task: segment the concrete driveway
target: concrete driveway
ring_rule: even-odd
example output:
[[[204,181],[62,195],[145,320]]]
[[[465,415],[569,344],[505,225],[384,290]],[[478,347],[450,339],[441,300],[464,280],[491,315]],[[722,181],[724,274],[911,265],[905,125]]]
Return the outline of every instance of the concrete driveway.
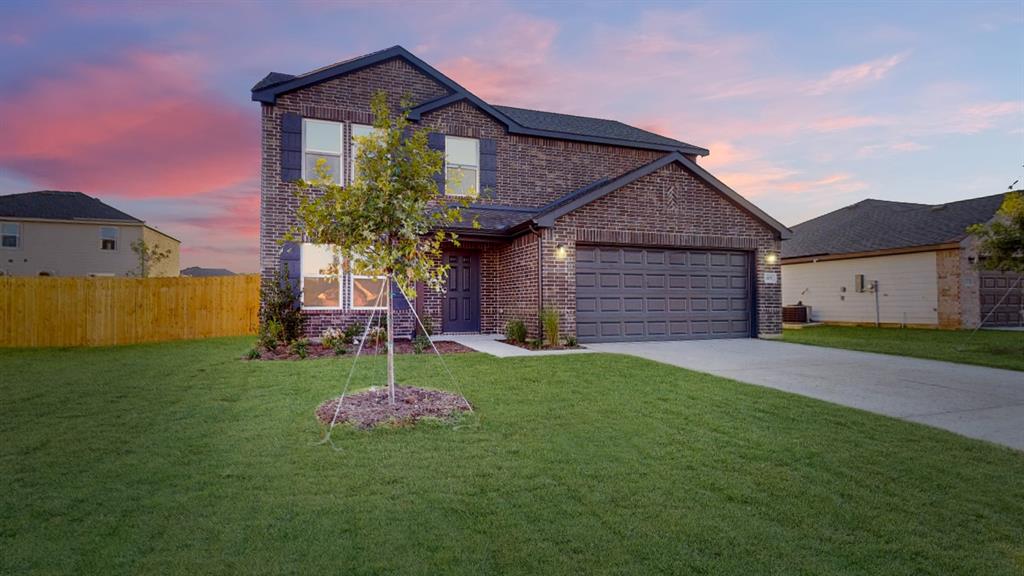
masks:
[[[586,345],[595,351],[627,354],[753,384],[764,386],[945,429],[960,434],[1024,450],[1024,372],[1019,372],[935,361],[753,339],[734,340],[592,344]]]

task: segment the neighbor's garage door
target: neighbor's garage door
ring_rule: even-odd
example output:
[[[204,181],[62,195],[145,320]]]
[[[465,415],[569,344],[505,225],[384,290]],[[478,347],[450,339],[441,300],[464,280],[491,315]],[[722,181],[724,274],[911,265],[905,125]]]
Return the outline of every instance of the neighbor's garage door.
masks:
[[[576,251],[576,286],[577,334],[580,342],[599,342],[645,340],[669,340],[748,337],[751,331],[751,300],[749,258],[748,253],[716,250],[686,250],[580,245]]]
[[[1022,317],[1022,299],[1024,299],[1024,281],[1018,282],[1016,274],[991,271],[982,271],[980,277],[980,283],[981,316],[985,327],[994,326],[1024,326],[1024,317]]]

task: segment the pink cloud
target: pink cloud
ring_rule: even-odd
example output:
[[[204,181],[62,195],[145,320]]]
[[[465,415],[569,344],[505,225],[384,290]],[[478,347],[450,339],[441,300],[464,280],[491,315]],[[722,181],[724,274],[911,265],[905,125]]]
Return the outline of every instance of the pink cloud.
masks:
[[[817,96],[843,89],[858,87],[885,78],[891,70],[907,58],[908,53],[902,53],[834,70],[821,79],[808,84],[805,89],[806,94]]]
[[[831,132],[878,126],[890,124],[891,120],[875,116],[868,116],[846,115],[844,116],[839,116],[823,118],[812,123],[811,128],[816,131],[823,132]]]
[[[184,196],[227,187],[258,177],[259,139],[255,115],[199,87],[196,72],[199,63],[186,57],[142,52],[130,54],[117,64],[77,65],[62,75],[35,79],[25,89],[0,100],[0,166],[41,186],[127,196]]]

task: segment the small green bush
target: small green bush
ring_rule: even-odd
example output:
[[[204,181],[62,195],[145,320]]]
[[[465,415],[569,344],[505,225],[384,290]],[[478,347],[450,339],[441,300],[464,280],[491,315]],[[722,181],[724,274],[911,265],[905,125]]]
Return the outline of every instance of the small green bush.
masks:
[[[288,343],[300,337],[305,318],[301,313],[301,309],[298,289],[289,278],[288,268],[287,264],[283,264],[275,276],[262,282],[260,299],[261,303],[260,317],[261,325],[274,321],[281,326],[282,332],[278,340],[283,343]]]
[[[347,354],[348,351],[347,344],[341,341],[337,341],[332,347],[333,353],[337,356],[341,356]]]
[[[430,339],[426,334],[420,333],[415,338],[413,341],[413,350],[415,354],[421,354],[429,348],[431,347]]]
[[[565,346],[567,347],[574,348],[578,346],[578,342],[576,336],[572,335],[568,335],[565,339]]]
[[[527,343],[528,347],[535,350],[542,348],[544,343],[542,339],[537,338],[535,339],[530,339]]]
[[[321,342],[324,347],[333,349],[339,345],[344,345],[345,334],[337,328],[329,327],[321,334]]]
[[[543,337],[546,343],[550,347],[555,347],[559,346],[561,340],[560,333],[560,322],[558,310],[551,308],[544,308],[541,313],[541,320],[543,328]]]
[[[506,323],[505,332],[506,339],[510,342],[517,343],[522,343],[526,341],[527,337],[527,329],[524,322],[519,319],[512,319]]]
[[[343,336],[345,344],[350,344],[354,343],[356,339],[362,335],[363,331],[363,327],[357,323],[354,323],[347,326],[343,333]]]
[[[252,347],[247,353],[246,357],[250,360],[256,360],[261,358],[261,354],[259,345]]]
[[[293,341],[290,347],[291,352],[299,357],[300,359],[304,359],[308,357],[309,340],[305,338],[300,338]]]
[[[282,325],[278,320],[268,319],[263,322],[260,327],[258,346],[266,350],[273,350],[282,340],[284,336],[284,329]]]

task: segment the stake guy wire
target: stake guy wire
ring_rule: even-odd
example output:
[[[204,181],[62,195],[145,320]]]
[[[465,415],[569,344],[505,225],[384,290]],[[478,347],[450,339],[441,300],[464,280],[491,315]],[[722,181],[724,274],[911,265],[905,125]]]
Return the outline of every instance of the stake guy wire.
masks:
[[[393,276],[389,276],[385,285],[385,289],[382,289],[375,303],[374,308],[367,322],[341,394],[336,404],[335,410],[324,438],[319,441],[317,445],[328,443],[336,450],[341,450],[333,442],[331,438],[343,402],[351,383],[358,360],[380,306],[381,299],[385,293],[392,294],[391,285],[397,286],[403,297],[408,301],[408,295],[398,282],[394,282]],[[467,400],[461,385],[454,375],[436,346],[432,336],[426,329],[414,306],[409,306],[417,323],[430,343],[432,348],[449,378],[466,405],[470,413],[475,413],[472,404]]]

